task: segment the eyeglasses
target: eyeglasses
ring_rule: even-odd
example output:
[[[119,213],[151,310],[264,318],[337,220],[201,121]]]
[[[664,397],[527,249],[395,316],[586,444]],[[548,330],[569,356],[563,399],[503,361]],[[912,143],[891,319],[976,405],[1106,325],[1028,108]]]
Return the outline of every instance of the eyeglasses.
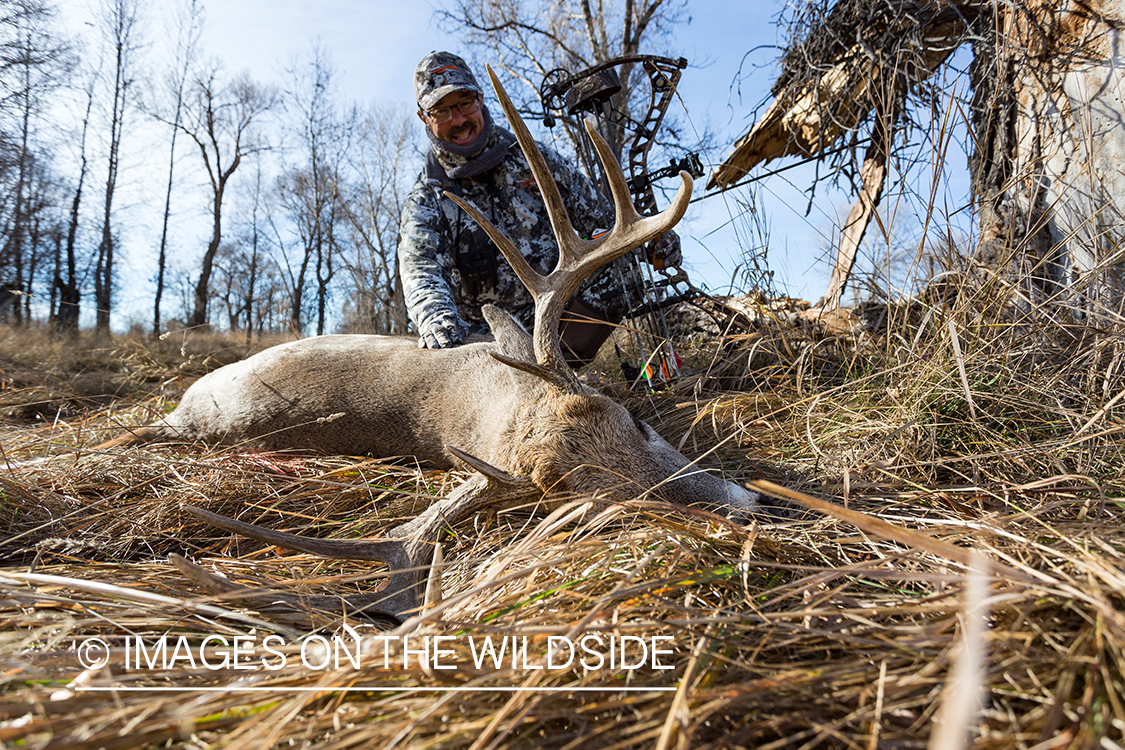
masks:
[[[450,121],[452,118],[452,112],[455,107],[462,115],[466,117],[477,112],[480,109],[481,101],[479,96],[475,96],[470,99],[465,100],[451,107],[443,107],[436,109],[430,110],[426,112],[427,117],[435,123],[440,124]]]

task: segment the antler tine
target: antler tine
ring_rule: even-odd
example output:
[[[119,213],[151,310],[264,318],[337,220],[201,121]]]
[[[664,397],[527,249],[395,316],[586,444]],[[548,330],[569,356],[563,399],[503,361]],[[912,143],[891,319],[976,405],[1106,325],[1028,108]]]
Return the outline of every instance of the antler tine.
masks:
[[[532,269],[523,256],[510,240],[483,215],[476,207],[449,191],[443,191],[445,196],[454,202],[471,216],[485,231],[511,265],[517,276],[527,289],[531,292],[533,299],[537,299],[546,283],[546,278]]]
[[[402,621],[420,607],[419,594],[423,589],[432,558],[443,529],[484,508],[511,505],[535,498],[541,493],[530,479],[511,475],[463,451],[446,445],[451,453],[478,471],[445,498],[429,506],[421,515],[390,530],[386,539],[369,541],[307,538],[242,522],[190,505],[183,508],[201,520],[229,532],[270,544],[325,558],[381,561],[390,567],[390,577],[382,591],[343,598],[324,596],[310,597],[258,592],[217,577],[182,557],[171,556],[173,563],[192,581],[216,593],[235,593],[239,599],[253,606],[264,606],[279,602],[331,612],[360,611],[390,615]]]
[[[404,613],[418,606],[418,598],[427,563],[424,551],[411,542],[416,540],[396,538],[372,541],[322,539],[303,537],[235,520],[195,506],[185,505],[184,509],[201,520],[229,532],[242,535],[258,541],[329,559],[371,560],[386,563],[392,571],[384,592],[379,595],[364,597],[362,602],[353,599],[352,606],[363,605],[376,611],[402,618]],[[191,566],[190,562],[181,563],[174,561],[181,570]],[[192,580],[206,585],[205,576],[197,576]]]
[[[585,266],[596,263],[589,273],[647,242],[663,235],[677,224],[684,214],[691,199],[693,184],[691,176],[686,171],[680,170],[681,185],[668,208],[653,216],[643,217],[635,209],[624,174],[615,156],[607,143],[594,127],[591,121],[587,120],[584,125],[597,151],[608,181],[615,207],[615,222],[613,230],[603,238],[597,251],[584,258],[574,259]]]
[[[501,107],[536,179],[558,244],[559,260],[555,269],[545,277],[533,270],[518,249],[474,207],[450,193],[445,193],[473,217],[485,230],[511,265],[517,276],[530,292],[535,304],[534,343],[537,365],[500,360],[539,375],[566,391],[581,392],[581,387],[562,355],[558,327],[565,306],[582,282],[604,265],[671,229],[683,216],[691,196],[692,182],[688,173],[680,171],[682,183],[669,208],[653,217],[641,217],[633,206],[623,172],[609,147],[588,121],[585,125],[592,139],[608,179],[615,208],[615,225],[607,235],[596,240],[582,240],[575,232],[553,176],[529,131],[490,66],[485,66]]]

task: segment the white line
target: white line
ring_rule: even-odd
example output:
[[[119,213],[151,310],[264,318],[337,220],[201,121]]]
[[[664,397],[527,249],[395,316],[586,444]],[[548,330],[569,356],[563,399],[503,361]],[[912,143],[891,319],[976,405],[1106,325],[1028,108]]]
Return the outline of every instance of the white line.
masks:
[[[321,687],[217,686],[182,687],[166,686],[134,687],[76,686],[69,688],[77,692],[151,692],[155,691],[236,692],[409,692],[655,692],[676,691],[676,687],[418,687],[373,686],[345,687]]]

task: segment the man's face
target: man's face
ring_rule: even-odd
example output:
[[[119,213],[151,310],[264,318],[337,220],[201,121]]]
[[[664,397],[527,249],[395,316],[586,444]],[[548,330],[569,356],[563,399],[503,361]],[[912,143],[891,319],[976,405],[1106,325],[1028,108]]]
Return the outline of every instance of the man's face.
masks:
[[[467,146],[473,143],[484,129],[483,112],[480,108],[468,115],[463,115],[457,106],[478,100],[479,95],[470,91],[455,91],[445,96],[432,108],[426,112],[418,112],[419,116],[437,139],[459,146]],[[451,119],[439,123],[428,113],[447,111]]]

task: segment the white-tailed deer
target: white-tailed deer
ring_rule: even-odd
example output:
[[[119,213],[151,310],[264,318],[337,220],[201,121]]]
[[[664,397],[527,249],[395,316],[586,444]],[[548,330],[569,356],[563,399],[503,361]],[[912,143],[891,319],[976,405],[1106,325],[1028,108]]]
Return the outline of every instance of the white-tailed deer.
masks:
[[[206,375],[187,390],[179,406],[166,418],[99,447],[159,440],[183,440],[231,443],[250,440],[270,448],[305,448],[334,453],[416,457],[440,467],[452,467],[454,456],[478,472],[448,497],[434,504],[416,519],[392,530],[387,540],[368,542],[329,541],[298,537],[238,522],[192,507],[191,512],[221,528],[275,545],[328,557],[381,560],[392,568],[391,579],[382,591],[343,603],[334,598],[304,603],[327,609],[366,610],[401,616],[418,605],[417,592],[441,529],[480,509],[545,496],[548,501],[579,495],[621,501],[646,493],[677,503],[740,513],[756,510],[755,495],[697,468],[649,427],[615,402],[584,387],[563,359],[558,332],[562,310],[583,280],[610,261],[669,230],[681,218],[691,195],[691,180],[687,173],[671,207],[657,216],[639,217],[630,201],[624,177],[610,149],[592,128],[588,128],[610,179],[616,214],[614,229],[598,240],[582,240],[575,234],[553,178],[523,122],[489,68],[494,88],[540,187],[559,246],[558,266],[546,277],[531,269],[517,248],[471,206],[450,195],[483,226],[535,298],[534,335],[529,335],[511,316],[494,308],[484,311],[496,341],[446,349],[417,349],[412,339],[376,336],[323,336],[280,345]],[[233,593],[250,601],[276,602],[280,597],[242,589],[175,555],[172,561],[191,579],[213,590]]]

